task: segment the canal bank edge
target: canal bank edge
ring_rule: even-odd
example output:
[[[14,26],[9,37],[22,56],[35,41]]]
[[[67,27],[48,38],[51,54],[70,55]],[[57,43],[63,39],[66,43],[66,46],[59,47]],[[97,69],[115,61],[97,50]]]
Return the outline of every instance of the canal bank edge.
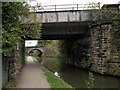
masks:
[[[47,79],[52,89],[53,88],[67,88],[74,89],[74,87],[73,87],[60,78],[56,77],[53,73],[44,67],[42,67],[43,71],[44,71],[46,76],[47,76]]]

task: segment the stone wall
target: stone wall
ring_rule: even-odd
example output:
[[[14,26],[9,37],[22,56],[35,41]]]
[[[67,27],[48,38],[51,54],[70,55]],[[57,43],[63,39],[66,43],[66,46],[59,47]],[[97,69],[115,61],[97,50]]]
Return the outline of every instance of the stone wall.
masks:
[[[102,25],[98,26],[97,26],[91,29],[91,38],[90,42],[91,40],[90,47],[91,47],[90,49],[91,53],[90,51],[91,59],[91,64],[92,62],[91,69],[93,71],[98,72],[102,74],[105,74],[103,73],[107,72],[108,63],[107,63],[110,58],[111,44],[111,35],[110,31],[112,30],[108,29],[111,27],[109,26]]]
[[[74,40],[71,40],[65,41],[64,45],[65,45],[64,49],[66,53],[67,57],[66,63],[74,66],[82,68],[96,72],[101,74],[105,74],[117,76],[120,76],[120,51],[117,44],[119,43],[117,39],[115,37],[114,39],[112,27],[109,23],[108,25],[106,24],[104,25],[100,24],[102,25],[97,25],[92,27],[88,33],[88,34],[83,36],[78,39]]]
[[[10,79],[15,79],[21,70],[23,65],[24,65],[25,61],[24,63],[25,60],[24,55],[24,42],[21,42],[19,45],[19,46],[14,47],[11,53],[11,56],[7,57],[4,57],[3,55],[3,61],[4,61],[3,65],[5,65],[4,70],[3,70],[5,74],[6,76],[7,74],[7,77],[3,76],[4,78],[4,82],[7,81],[12,80]]]
[[[90,47],[90,53],[89,51],[91,58],[91,70],[97,72],[101,74],[107,74],[111,75],[120,76],[120,58],[119,60],[120,56],[119,55],[120,53],[117,47],[116,39],[113,37],[113,33],[114,33],[112,29],[112,26],[110,25],[101,25],[97,26],[93,27],[95,28],[91,28],[91,38],[90,42],[91,41],[90,45],[91,49]]]

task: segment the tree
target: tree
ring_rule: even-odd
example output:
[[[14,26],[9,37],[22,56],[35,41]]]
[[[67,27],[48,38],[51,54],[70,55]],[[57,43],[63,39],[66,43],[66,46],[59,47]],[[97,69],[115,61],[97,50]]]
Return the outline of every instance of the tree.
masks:
[[[3,36],[2,40],[3,54],[5,56],[10,56],[11,53],[9,52],[12,52],[13,48],[14,47],[16,46],[18,42],[22,40],[21,36],[22,37],[32,37],[39,38],[41,34],[40,33],[40,29],[41,25],[39,21],[38,23],[37,20],[36,21],[34,13],[30,13],[29,10],[29,9],[26,3],[18,2],[2,2],[2,25],[3,23],[2,28],[3,28],[2,33],[2,38]],[[31,25],[31,23],[29,23],[29,20],[26,24],[22,22],[24,21],[23,20],[24,18],[29,16],[30,14],[32,18],[33,16],[34,18],[34,25]],[[20,19],[21,17],[21,21]],[[33,27],[30,27],[31,26]]]
[[[8,73],[8,81],[12,79],[15,79],[17,75],[21,69],[22,65],[23,66],[25,62],[24,54],[25,52],[24,39],[26,39],[28,37],[36,38],[40,38],[41,36],[41,22],[40,22],[37,20],[35,15],[34,12],[30,12],[27,3],[17,2],[2,2],[2,29],[3,27],[2,34],[2,54],[3,64],[5,67]],[[23,21],[27,20],[26,21],[26,22]],[[30,22],[33,21],[32,23]],[[7,81],[7,78],[6,79]]]

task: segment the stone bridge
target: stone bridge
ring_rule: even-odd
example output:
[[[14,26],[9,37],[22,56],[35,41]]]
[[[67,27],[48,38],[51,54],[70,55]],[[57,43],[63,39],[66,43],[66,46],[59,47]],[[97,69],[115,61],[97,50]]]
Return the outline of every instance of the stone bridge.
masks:
[[[33,47],[26,47],[26,52],[28,55],[32,55],[30,54],[33,53],[34,50],[38,50],[40,52],[40,56],[56,56],[57,54],[57,52],[52,48],[48,46],[43,46],[37,47],[39,46],[35,46]]]
[[[42,34],[42,38],[40,39],[47,40],[45,39],[54,40],[64,40],[68,39],[66,40],[74,39],[79,38],[86,35],[90,30],[89,25],[90,27],[90,24],[97,20],[99,17],[99,13],[96,13],[97,10],[98,12],[99,6],[100,5],[95,6],[98,8],[87,8],[89,7],[93,7],[91,6],[86,6],[88,7],[84,10],[80,10],[79,8],[80,8],[78,4],[75,5],[78,7],[74,7],[77,9],[67,10],[58,10],[57,12],[56,8],[57,10],[56,6],[57,7],[55,4],[55,11],[51,10],[53,11],[43,11],[35,12],[36,18],[38,20],[42,22],[42,28],[41,32]],[[115,10],[118,10],[119,6],[119,4],[114,4],[112,5],[104,5],[103,8],[110,8],[112,7],[115,13]],[[34,20],[31,19],[31,17],[23,17],[24,22],[25,24],[25,22],[30,20],[30,22],[33,26],[34,24]],[[28,40],[31,39],[35,40],[40,38],[29,37],[24,39]],[[60,6],[64,6],[66,5],[62,5]]]
[[[54,40],[63,39],[61,40],[66,39],[77,38],[82,36],[88,32],[89,30],[89,24],[97,19],[97,17],[95,11],[97,10],[63,10],[61,11],[49,11],[39,12],[35,12],[36,14],[36,18],[40,21],[42,22],[42,39],[52,39]],[[27,16],[27,19],[24,19],[24,21],[25,23],[28,18]],[[32,37],[31,39],[36,39]],[[31,23],[34,23],[32,20]]]

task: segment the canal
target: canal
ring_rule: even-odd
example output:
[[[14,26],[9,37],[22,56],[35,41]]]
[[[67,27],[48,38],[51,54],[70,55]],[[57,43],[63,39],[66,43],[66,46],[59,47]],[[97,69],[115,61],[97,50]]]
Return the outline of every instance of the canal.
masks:
[[[88,71],[73,67],[73,66],[68,65],[61,63],[60,58],[50,58],[46,57],[48,58],[43,57],[42,59],[42,63],[40,64],[44,64],[43,65],[54,73],[56,72],[59,73],[60,78],[61,78],[66,82],[70,84],[72,86],[76,88],[89,88],[87,87],[92,88],[120,88],[120,78],[106,75],[106,76],[101,75],[96,73],[93,73]],[[64,60],[63,58],[62,60]]]

